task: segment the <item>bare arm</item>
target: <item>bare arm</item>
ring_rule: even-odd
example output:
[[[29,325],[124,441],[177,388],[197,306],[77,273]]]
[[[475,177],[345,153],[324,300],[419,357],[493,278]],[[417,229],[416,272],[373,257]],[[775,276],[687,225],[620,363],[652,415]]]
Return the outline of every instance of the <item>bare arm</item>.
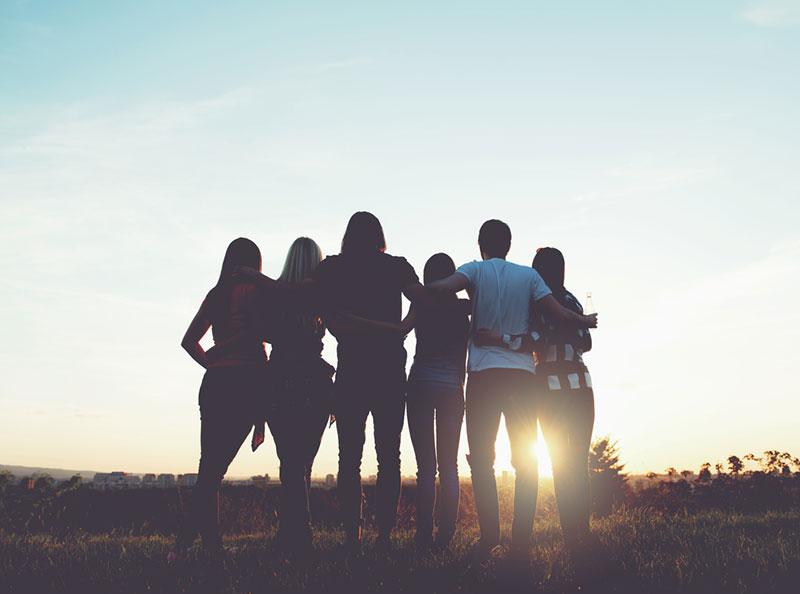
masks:
[[[415,326],[417,318],[417,309],[413,303],[401,323],[401,329],[403,336],[411,332]]]
[[[209,367],[206,353],[199,342],[211,326],[204,306],[202,304],[200,308],[187,329],[181,343],[182,348],[200,365],[205,368]]]
[[[402,325],[369,319],[347,313],[338,313],[330,316],[326,320],[326,324],[328,328],[334,336],[338,336],[342,334],[358,334],[362,335],[393,334],[397,335],[402,333]]]
[[[426,285],[425,288],[433,292],[443,292],[456,293],[462,290],[466,290],[469,286],[469,281],[467,277],[460,273],[456,272],[445,278],[433,282]]]
[[[569,324],[578,327],[593,328],[597,328],[597,314],[593,314],[586,316],[575,312],[562,306],[551,294],[535,302],[537,307],[541,307],[542,311],[548,315],[556,324]]]
[[[541,340],[534,340],[530,333],[523,334],[507,335],[508,342],[505,341],[503,335],[493,330],[485,328],[479,328],[474,335],[474,341],[477,346],[492,346],[504,348],[522,353],[533,353],[538,351],[544,346]]]

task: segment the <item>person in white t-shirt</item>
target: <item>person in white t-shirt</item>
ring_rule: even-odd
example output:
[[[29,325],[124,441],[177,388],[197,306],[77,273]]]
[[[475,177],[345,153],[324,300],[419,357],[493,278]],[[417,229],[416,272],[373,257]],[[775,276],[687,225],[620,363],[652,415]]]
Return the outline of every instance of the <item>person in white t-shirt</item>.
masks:
[[[563,307],[552,297],[551,292],[536,270],[506,261],[511,241],[509,226],[498,220],[488,220],[481,227],[478,239],[482,260],[464,264],[452,275],[428,286],[433,291],[467,291],[473,304],[472,317],[472,334],[469,341],[468,380],[466,392],[466,424],[473,489],[481,536],[472,555],[477,558],[491,555],[500,543],[499,509],[494,469],[495,445],[501,414],[504,415],[511,445],[512,463],[516,473],[512,538],[512,556],[528,558],[538,487],[538,463],[532,449],[537,437],[538,404],[534,362],[530,353],[516,352],[509,348],[485,344],[476,339],[477,330],[499,333],[505,342],[513,342],[515,335],[528,334],[531,306],[535,302],[539,310],[566,324],[574,323],[583,327],[596,327],[596,316],[583,316]]]

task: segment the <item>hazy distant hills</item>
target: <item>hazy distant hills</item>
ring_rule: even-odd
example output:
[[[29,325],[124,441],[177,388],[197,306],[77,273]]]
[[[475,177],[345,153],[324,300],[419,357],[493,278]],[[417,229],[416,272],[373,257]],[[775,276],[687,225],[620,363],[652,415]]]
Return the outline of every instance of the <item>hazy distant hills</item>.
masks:
[[[4,465],[0,463],[0,472],[4,471],[8,471],[18,478],[27,476],[47,474],[57,480],[65,480],[70,478],[75,475],[79,475],[86,480],[90,480],[95,476],[95,471],[87,470],[75,470],[56,468],[50,468]]]

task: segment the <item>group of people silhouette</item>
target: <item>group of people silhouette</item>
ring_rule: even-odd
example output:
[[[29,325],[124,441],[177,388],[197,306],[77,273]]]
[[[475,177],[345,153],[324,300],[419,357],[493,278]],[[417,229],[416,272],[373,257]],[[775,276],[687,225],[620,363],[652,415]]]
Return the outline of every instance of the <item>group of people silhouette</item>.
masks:
[[[590,545],[587,459],[594,417],[592,382],[581,355],[592,347],[589,329],[597,326],[596,314],[584,315],[582,305],[564,286],[564,258],[559,250],[549,247],[537,250],[531,267],[506,261],[512,238],[508,225],[496,219],[483,222],[478,237],[481,259],[457,267],[448,255],[438,252],[426,261],[422,282],[405,258],[387,254],[382,225],[372,213],[358,211],[349,220],[339,254],[324,258],[316,242],[303,236],[293,242],[278,280],[261,274],[261,253],[254,242],[240,237],[227,248],[218,282],[205,297],[181,344],[206,371],[200,388],[201,448],[198,478],[174,554],[183,556],[199,532],[205,549],[215,554],[223,551],[218,519],[218,491],[230,463],[251,431],[253,451],[264,441],[266,423],[274,440],[280,463],[279,547],[288,554],[304,554],[312,549],[309,502],[311,468],[329,419],[335,419],[339,450],[337,489],[347,553],[358,554],[362,544],[362,493],[360,472],[367,418],[371,413],[378,466],[375,507],[378,550],[389,552],[401,488],[400,455],[401,434],[406,415],[417,463],[416,522],[415,545],[421,552],[448,547],[455,533],[459,502],[458,448],[465,416],[469,463],[481,537],[471,553],[476,559],[492,555],[500,544],[500,518],[494,466],[496,438],[502,414],[506,421],[515,473],[514,509],[510,554],[524,559],[529,554],[538,487],[538,464],[533,448],[540,423],[551,453],[557,499],[566,550],[577,560],[587,555]],[[322,358],[322,340],[327,330],[338,340],[336,369]],[[414,330],[417,350],[407,378],[404,337]],[[199,341],[211,327],[215,346],[204,350]],[[438,521],[434,519],[436,474],[441,482]],[[406,317],[402,316],[402,296],[412,302]],[[464,289],[470,299],[456,297]],[[269,361],[264,343],[271,344]]]

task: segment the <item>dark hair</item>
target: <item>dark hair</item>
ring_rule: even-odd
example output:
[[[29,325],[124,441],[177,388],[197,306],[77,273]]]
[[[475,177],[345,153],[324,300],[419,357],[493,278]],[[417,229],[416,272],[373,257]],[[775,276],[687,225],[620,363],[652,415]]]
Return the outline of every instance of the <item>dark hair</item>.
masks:
[[[485,221],[480,229],[478,241],[481,251],[490,258],[496,257],[503,258],[506,256],[510,248],[511,240],[511,232],[509,226],[500,220],[493,219]]]
[[[532,265],[555,295],[562,295],[565,291],[564,285],[565,275],[565,261],[561,251],[552,247],[545,247],[537,249]]]
[[[455,265],[451,257],[444,253],[437,253],[430,257],[425,264],[423,275],[424,283],[427,284],[447,277],[455,272]]]
[[[341,253],[348,253],[352,254],[361,253],[368,253],[374,251],[382,251],[386,249],[386,243],[381,223],[375,215],[365,211],[360,211],[353,214],[348,223],[342,242],[341,249]]]
[[[262,262],[260,250],[254,242],[246,238],[239,237],[231,242],[226,251],[218,281],[208,294],[207,301],[210,311],[212,323],[222,315],[226,316],[232,288],[236,283],[233,274],[237,266],[246,266],[260,271]]]

